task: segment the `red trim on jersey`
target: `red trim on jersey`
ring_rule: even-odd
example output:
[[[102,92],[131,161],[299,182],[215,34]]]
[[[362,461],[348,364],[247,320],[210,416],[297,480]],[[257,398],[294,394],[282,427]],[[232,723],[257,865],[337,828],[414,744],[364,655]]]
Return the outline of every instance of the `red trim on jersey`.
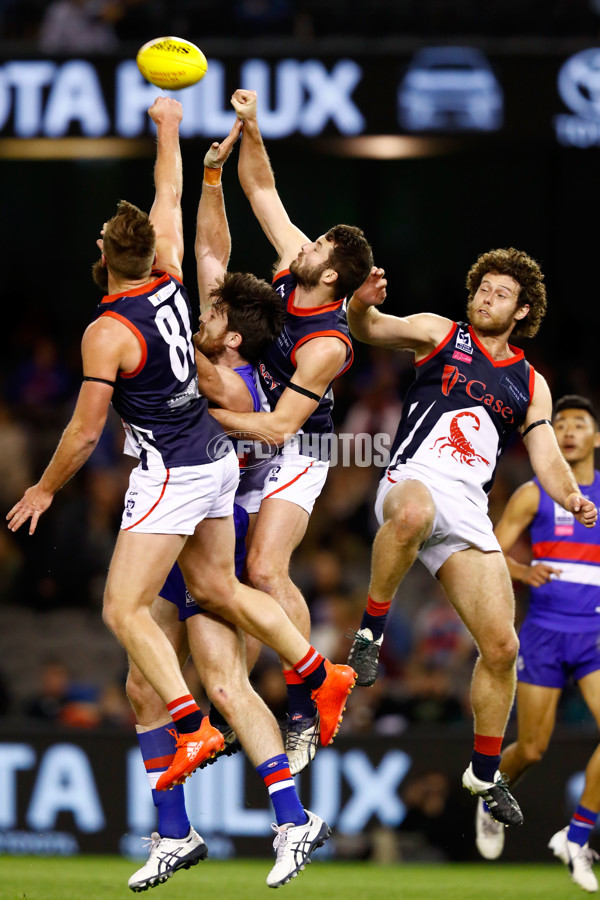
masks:
[[[471,326],[469,326],[469,332],[472,338],[480,350],[492,364],[495,367],[505,367],[516,363],[524,359],[524,351],[509,344],[507,345],[509,350],[514,354],[510,358],[501,360],[494,360],[479,339]]]
[[[339,331],[333,330],[325,330],[312,333],[300,339],[293,347],[290,356],[291,363],[296,367],[296,352],[298,348],[312,339],[320,337],[332,337],[337,338],[347,344],[351,352],[349,360],[343,367],[333,378],[338,378],[348,370],[353,363],[354,355],[352,344],[349,338]]]
[[[136,522],[122,530],[127,531],[136,526],[140,524],[146,518],[150,515],[160,502],[164,495],[170,476],[170,469],[166,469],[166,477],[164,482],[162,488],[159,498],[157,500],[146,514]],[[186,714],[194,710],[188,709],[185,714]]]
[[[279,492],[283,490],[294,483],[308,471],[312,466],[316,460],[313,460],[304,470],[284,485],[283,485],[264,497],[263,499],[268,499],[272,497]]]
[[[289,767],[288,767],[265,776],[263,780],[264,780],[265,786],[269,787],[273,784],[283,781],[291,780],[292,776]]]
[[[159,276],[150,282],[147,282],[139,287],[118,293],[107,295],[102,299],[101,303],[106,303],[114,301],[124,297],[132,297],[152,291],[156,287],[167,280],[171,277],[180,282],[180,280],[166,272],[161,272],[157,271],[152,273]]]
[[[173,761],[175,753],[173,754],[146,760],[143,762],[147,771],[161,769],[167,769]]]
[[[290,272],[289,268],[280,271],[275,274],[272,279],[272,283],[273,283],[277,280],[285,276],[290,274]]]
[[[453,323],[451,328],[447,335],[443,339],[427,356],[417,362],[414,363],[415,367],[419,367],[426,363],[444,348],[458,328],[458,323]]]
[[[296,291],[295,287],[288,297],[287,302],[287,312],[293,314],[300,316],[308,316],[315,315],[333,310],[339,309],[343,303],[345,298],[321,306],[313,307],[298,307],[294,305],[293,301]],[[272,283],[281,278],[290,274],[290,270],[286,269],[277,273],[273,278]]]
[[[529,363],[529,388],[530,404],[533,398],[535,386],[535,370],[533,366]]]
[[[141,361],[135,369],[129,372],[120,372],[118,377],[125,378],[131,378],[138,374],[145,366],[147,359],[147,345],[144,337],[140,330],[128,319],[115,311],[107,310],[101,314],[99,318],[106,317],[111,317],[125,325],[134,335],[140,344],[142,354]]]
[[[535,559],[549,558],[557,560],[565,559],[583,563],[595,563],[600,564],[600,546],[596,544],[591,544],[570,542],[564,541],[549,541],[537,542],[532,544],[532,551]]]

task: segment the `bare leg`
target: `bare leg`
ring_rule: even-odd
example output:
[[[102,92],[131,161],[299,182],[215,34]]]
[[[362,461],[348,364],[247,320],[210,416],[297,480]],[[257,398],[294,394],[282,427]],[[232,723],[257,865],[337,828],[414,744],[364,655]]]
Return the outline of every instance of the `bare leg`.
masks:
[[[234,626],[209,613],[188,618],[188,632],[193,660],[201,680],[210,699],[234,730],[248,756],[255,767],[269,759],[284,752],[281,736],[275,719],[262,700],[251,687],[247,677],[245,648],[243,634]]]
[[[513,786],[527,769],[541,760],[548,746],[555,723],[557,705],[561,694],[561,689],[545,687],[519,682],[516,690],[518,735],[516,741],[503,750],[501,762],[501,771],[509,776],[510,782]]]
[[[165,704],[189,692],[181,672],[177,656],[167,637],[152,617],[150,609],[185,542],[185,537],[176,535],[145,534],[120,531],[111,562],[105,591],[103,616],[104,620]]]
[[[479,735],[501,737],[504,733],[514,698],[516,683],[515,665],[519,642],[514,627],[514,597],[507,567],[501,552],[484,553],[472,548],[453,554],[440,568],[438,576],[444,590],[476,642],[480,654],[474,668],[471,687],[471,700],[474,717],[475,732]]]
[[[310,636],[310,616],[307,605],[300,591],[290,578],[289,569],[291,555],[303,538],[309,521],[309,515],[302,507],[288,501],[271,498],[263,501],[258,514],[251,541],[247,560],[248,578],[251,585],[276,599],[303,636],[308,640]],[[292,668],[292,661],[282,658],[282,664],[285,669]]]
[[[587,765],[585,775],[585,786],[579,804],[595,812],[600,811],[600,746],[594,752]],[[578,683],[583,696],[599,727],[600,727],[600,671],[595,671],[582,678]]]
[[[138,733],[152,730],[166,724],[171,724],[171,718],[162,700],[145,678],[137,665],[130,658],[126,689],[127,695],[137,719],[136,729]],[[177,606],[158,596],[151,607],[152,617],[167,637],[175,651],[181,669],[189,656],[189,648],[185,623],[179,621]]]
[[[305,656],[310,648],[309,642],[299,632],[276,601],[267,595],[240,583],[235,576],[233,558],[234,534],[232,517],[206,519],[197,526],[195,533],[187,542],[178,560],[188,588],[192,594],[205,609],[231,622],[272,648],[282,657],[297,662]],[[205,564],[205,560],[210,560],[210,567]]]
[[[385,520],[377,534],[373,545],[369,594],[376,602],[387,602],[393,597],[400,583],[417,558],[418,551],[423,543],[430,535],[435,515],[435,509],[430,492],[423,484],[417,481],[404,481],[394,486],[389,492],[385,500],[383,510]]]

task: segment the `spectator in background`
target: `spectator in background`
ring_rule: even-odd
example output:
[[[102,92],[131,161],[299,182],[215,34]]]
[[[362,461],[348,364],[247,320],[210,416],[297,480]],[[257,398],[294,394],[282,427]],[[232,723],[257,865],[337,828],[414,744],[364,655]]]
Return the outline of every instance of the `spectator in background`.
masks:
[[[115,21],[121,17],[121,3],[117,0],[55,0],[48,5],[40,27],[39,42],[40,49],[47,53],[110,53],[116,50],[118,43],[114,27]]]
[[[50,658],[42,663],[39,674],[39,687],[37,692],[27,703],[24,710],[26,715],[32,718],[44,720],[48,722],[58,722],[62,711],[67,701],[69,689],[69,675],[67,667],[60,659]]]

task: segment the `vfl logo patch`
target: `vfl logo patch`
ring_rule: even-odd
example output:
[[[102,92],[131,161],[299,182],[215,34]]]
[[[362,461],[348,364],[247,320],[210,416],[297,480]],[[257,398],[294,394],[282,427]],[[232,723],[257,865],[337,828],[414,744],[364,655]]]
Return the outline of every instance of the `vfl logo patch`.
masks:
[[[126,501],[126,509],[125,513],[126,517],[127,517],[131,518],[133,514],[133,510],[135,506],[135,501],[130,499]]]
[[[473,349],[470,334],[459,327],[455,343],[456,350],[468,355],[472,357]]]
[[[449,436],[443,436],[437,439],[429,449],[434,449],[439,442],[446,441],[438,448],[438,458],[444,448],[450,448],[452,457],[459,462],[472,466],[478,460],[480,460],[489,466],[489,461],[479,454],[476,453],[474,447],[466,438],[458,424],[458,420],[463,417],[469,417],[475,420],[473,430],[478,431],[480,428],[480,420],[474,413],[468,412],[461,412],[457,416],[453,417],[450,423],[450,432]]]

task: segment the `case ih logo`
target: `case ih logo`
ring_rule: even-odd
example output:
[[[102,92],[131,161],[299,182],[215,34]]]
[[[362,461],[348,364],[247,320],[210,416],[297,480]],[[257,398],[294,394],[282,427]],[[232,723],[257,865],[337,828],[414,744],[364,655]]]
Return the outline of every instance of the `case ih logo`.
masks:
[[[466,376],[461,373],[457,367],[449,365],[445,365],[442,380],[442,391],[445,396],[449,396],[450,392],[458,382],[463,383],[467,381]]]
[[[501,415],[503,419],[510,423],[514,422],[514,412],[512,408],[504,404],[502,400],[487,392],[487,387],[485,383],[477,379],[468,380],[466,376],[460,372],[457,366],[445,365],[442,377],[442,393],[447,397],[457,384],[464,384],[467,396],[478,403],[482,403]]]

